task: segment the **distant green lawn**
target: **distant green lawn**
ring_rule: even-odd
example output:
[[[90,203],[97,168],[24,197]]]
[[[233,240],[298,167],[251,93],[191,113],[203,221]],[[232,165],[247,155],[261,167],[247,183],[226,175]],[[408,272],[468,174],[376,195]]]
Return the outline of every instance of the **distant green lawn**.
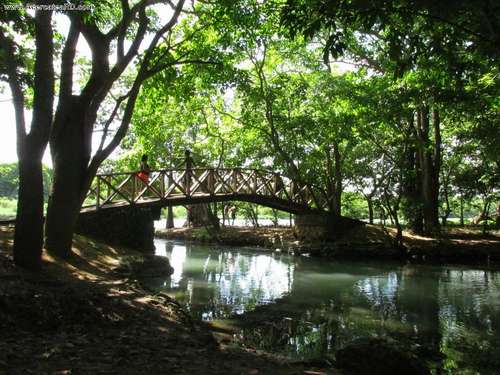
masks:
[[[17,201],[16,199],[1,197],[0,198],[0,220],[11,219],[15,218],[16,215]]]

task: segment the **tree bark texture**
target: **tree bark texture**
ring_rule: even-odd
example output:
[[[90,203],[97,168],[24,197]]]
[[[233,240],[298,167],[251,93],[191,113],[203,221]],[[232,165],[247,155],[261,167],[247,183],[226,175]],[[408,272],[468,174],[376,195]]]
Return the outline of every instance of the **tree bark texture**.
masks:
[[[191,205],[187,207],[188,214],[187,215],[187,225],[190,227],[197,227],[210,226],[219,229],[219,221],[216,215],[213,214],[208,204],[198,204],[196,205]]]
[[[85,20],[76,16],[72,18],[69,32],[61,56],[61,73],[58,106],[55,114],[50,140],[54,171],[53,188],[47,213],[46,240],[47,249],[54,254],[67,259],[71,254],[72,237],[83,200],[100,165],[119,144],[127,132],[141,86],[144,81],[170,65],[154,60],[154,51],[164,35],[172,30],[182,10],[184,0],[178,1],[168,22],[157,30],[145,51],[140,52],[139,47],[147,32],[149,21],[146,10],[152,3],[144,0],[134,5],[133,12],[126,2],[122,2],[122,11],[125,15],[119,27],[110,30],[105,35],[92,20]],[[104,125],[103,137],[97,150],[91,159],[92,132],[101,106],[117,81],[139,53],[141,58],[137,74],[129,90],[115,101],[115,106]],[[83,35],[92,52],[92,69],[88,80],[78,95],[73,95],[73,70],[75,62],[76,47],[79,35]],[[109,60],[112,43],[116,43],[118,55],[115,63],[112,67]],[[109,125],[118,120],[119,125],[105,146]],[[132,28],[133,40],[126,50],[124,43],[125,35]],[[123,111],[119,119],[115,116],[121,107]]]
[[[444,227],[448,224],[447,223],[450,213],[451,215],[451,210],[448,190],[449,192],[449,173],[447,173],[443,178],[443,197],[445,205],[444,211],[443,211],[441,219],[442,219],[441,225]]]
[[[464,200],[462,195],[460,195],[460,226],[463,227],[465,223],[464,220]]]
[[[369,219],[369,224],[373,224],[374,222],[373,202],[372,198],[370,196],[366,196],[367,203],[368,207]]]
[[[333,142],[331,149],[332,150],[326,149],[327,175],[327,190],[329,198],[329,203],[331,211],[335,216],[341,216],[341,206],[342,184],[342,163],[341,156],[339,148],[339,144],[337,142]],[[333,161],[332,158],[331,151],[333,151]]]
[[[418,156],[417,147],[410,145],[406,150],[406,156],[404,162],[404,170],[403,195],[405,199],[404,210],[405,217],[407,218],[408,226],[413,232],[419,234],[423,233],[423,220],[421,198],[421,168]],[[409,137],[415,137],[416,133],[414,127],[413,117],[410,121],[410,132]]]
[[[166,226],[166,229],[169,229],[174,228],[174,220],[173,207],[171,206],[167,206]]]
[[[53,134],[51,140],[51,146],[54,169],[52,194],[49,199],[47,214],[46,237],[46,247],[49,252],[63,258],[67,258],[71,253],[72,236],[86,191],[87,171],[91,151],[90,147],[91,127],[85,125],[85,115],[77,97],[73,97],[72,101],[67,107],[61,106],[58,110],[54,126],[58,129],[57,134]]]
[[[435,109],[433,112],[433,119],[432,124],[434,131],[434,139],[432,143],[429,135],[430,129],[430,121],[429,110],[427,106],[422,106],[418,112],[417,130],[418,152],[418,157],[422,172],[421,189],[421,196],[423,219],[423,234],[430,235],[440,232],[439,215],[439,174],[441,162],[441,147],[440,124],[439,112]]]
[[[35,11],[35,57],[33,89],[34,90],[31,128],[27,135],[24,114],[25,103],[23,91],[18,75],[18,69],[22,66],[21,59],[17,59],[13,41],[0,29],[0,48],[5,55],[7,63],[6,70],[13,98],[16,117],[17,149],[19,161],[19,186],[16,222],[14,238],[14,261],[19,266],[33,270],[40,269],[43,244],[43,187],[42,158],[48,142],[52,120],[52,111],[54,91],[53,48],[53,38],[51,25],[52,11]]]
[[[20,185],[18,193],[18,200],[16,222],[14,238],[14,260],[16,265],[33,270],[38,270],[41,265],[41,259],[43,243],[43,183],[41,158],[30,158],[29,156],[19,161],[19,179]]]

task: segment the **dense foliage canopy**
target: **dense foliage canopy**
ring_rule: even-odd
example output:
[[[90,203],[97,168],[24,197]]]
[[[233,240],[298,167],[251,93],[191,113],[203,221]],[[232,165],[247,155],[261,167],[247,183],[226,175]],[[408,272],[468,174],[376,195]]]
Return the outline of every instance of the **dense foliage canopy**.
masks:
[[[60,12],[71,24],[65,33],[49,11],[3,13],[0,31],[0,78],[9,83],[16,106],[20,179],[19,234],[36,210],[36,224],[41,237],[42,191],[41,156],[49,140],[54,163],[53,195],[49,205],[46,231],[48,248],[63,256],[71,250],[71,236],[81,204],[97,170],[137,169],[141,153],[149,153],[153,168],[179,165],[185,149],[192,149],[197,165],[253,167],[270,169],[323,188],[328,194],[331,214],[359,216],[370,221],[390,219],[401,232],[403,222],[416,232],[435,234],[452,217],[478,216],[476,221],[498,220],[500,160],[499,19],[498,5],[494,1],[328,0],[228,0],[187,2],[181,1],[88,1],[83,3],[94,6],[95,12]],[[76,54],[79,36],[85,40],[91,51],[91,57]],[[26,127],[23,108],[33,109],[32,127]],[[155,5],[164,5],[168,11],[162,13]]]
[[[499,19],[488,5],[468,2],[436,2],[352,1],[290,1],[285,2],[237,1],[225,10],[224,44],[230,48],[219,57],[221,64],[199,68],[180,67],[174,80],[159,76],[143,88],[139,108],[134,114],[132,130],[123,145],[122,157],[118,163],[126,163],[128,168],[136,168],[140,153],[149,152],[159,166],[177,165],[185,147],[193,150],[199,164],[219,166],[247,166],[271,169],[325,188],[330,194],[332,212],[374,220],[387,218],[396,223],[403,221],[415,230],[433,233],[452,216],[463,222],[465,217],[494,218],[498,203],[500,162],[499,76],[495,27]]]

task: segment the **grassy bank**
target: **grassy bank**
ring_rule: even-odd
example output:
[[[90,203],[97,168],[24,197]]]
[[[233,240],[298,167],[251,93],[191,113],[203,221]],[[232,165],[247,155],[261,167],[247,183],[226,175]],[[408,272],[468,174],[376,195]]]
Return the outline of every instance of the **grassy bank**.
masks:
[[[15,218],[16,214],[17,204],[17,200],[15,199],[8,198],[4,197],[0,197],[0,220],[7,220]]]
[[[94,374],[98,373],[123,374],[163,373],[168,374],[300,374],[320,370],[306,363],[292,363],[284,359],[261,352],[217,343],[206,326],[191,319],[176,301],[163,294],[152,294],[143,288],[135,281],[116,272],[124,259],[141,255],[130,250],[106,246],[77,235],[73,245],[74,256],[66,261],[44,255],[42,272],[31,273],[15,267],[12,261],[12,227],[0,227],[0,374],[23,374],[28,373],[45,374]],[[334,374],[334,370],[322,369],[323,373]]]

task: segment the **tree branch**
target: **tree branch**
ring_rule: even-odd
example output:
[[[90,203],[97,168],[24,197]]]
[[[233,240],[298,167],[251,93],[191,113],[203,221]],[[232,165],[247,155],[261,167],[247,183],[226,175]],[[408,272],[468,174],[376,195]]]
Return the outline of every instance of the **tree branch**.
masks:
[[[167,31],[171,30],[176,23],[179,16],[186,0],[179,0],[176,7],[175,6],[174,12],[170,20],[163,27],[158,30],[149,45],[144,55],[143,63],[141,67],[146,71],[151,60],[153,56],[154,49],[155,49],[160,39]]]
[[[99,153],[103,148],[108,133],[109,127],[114,120],[118,111],[119,108],[124,100],[130,96],[131,92],[130,90],[128,93],[122,96],[117,99],[113,110],[107,121],[105,123],[103,129],[103,133],[100,144],[98,148],[97,153]]]
[[[222,65],[222,63],[217,61],[209,61],[193,59],[191,60],[184,60],[171,62],[160,65],[148,70],[145,74],[145,79],[149,78],[163,70],[169,67],[179,65],[193,64],[206,65]]]
[[[36,38],[35,43],[36,47],[35,66],[33,109],[31,128],[29,135],[30,141],[30,147],[35,147],[40,160],[48,142],[52,123],[53,113],[54,91],[53,44],[53,35],[51,23],[52,15],[52,11],[37,10],[35,15],[36,23],[35,30]]]
[[[81,101],[82,105],[86,105],[91,102],[95,94],[100,88],[110,71],[109,64],[109,58],[110,40],[103,34],[100,31],[95,24],[88,21],[84,21],[81,17],[72,16],[72,22],[80,22],[82,33],[90,47],[92,55],[92,69],[90,77],[87,83],[81,93]]]
[[[144,7],[140,11],[140,16],[139,27],[132,43],[132,44],[122,60],[118,61],[108,74],[106,78],[101,81],[99,87],[96,87],[95,91],[90,99],[90,104],[87,113],[89,124],[93,124],[96,118],[98,109],[115,82],[121,75],[126,68],[137,54],[138,50],[147,30],[148,20]]]
[[[120,22],[119,26],[119,30],[117,40],[117,61],[122,60],[124,56],[124,43],[127,27],[128,29],[128,24],[124,22]],[[127,0],[121,0],[122,16],[122,20],[128,19],[132,20],[132,17],[130,17],[130,7]],[[109,33],[107,34],[108,38],[109,38]]]
[[[88,176],[94,176],[99,166],[111,153],[119,144],[125,135],[129,127],[135,105],[140,89],[142,80],[136,79],[133,86],[127,95],[128,95],[127,103],[124,111],[124,115],[120,124],[113,138],[108,145],[99,152],[95,154],[88,168]]]
[[[137,3],[131,8],[127,12],[126,8],[129,2],[126,0],[122,0],[122,11],[123,16],[119,23],[109,31],[105,36],[110,40],[117,38],[122,30],[127,30],[134,18],[139,12],[141,10],[153,5],[160,4],[165,2],[165,0],[143,0]],[[123,11],[125,5],[125,14]],[[127,2],[126,6],[123,2]]]
[[[78,27],[79,21],[75,20],[74,22],[71,22],[69,30],[67,39],[62,52],[61,63],[60,91],[59,94],[59,102],[62,102],[70,97],[72,93],[73,81],[73,74],[74,60],[76,52],[76,47],[79,37],[80,32]]]

